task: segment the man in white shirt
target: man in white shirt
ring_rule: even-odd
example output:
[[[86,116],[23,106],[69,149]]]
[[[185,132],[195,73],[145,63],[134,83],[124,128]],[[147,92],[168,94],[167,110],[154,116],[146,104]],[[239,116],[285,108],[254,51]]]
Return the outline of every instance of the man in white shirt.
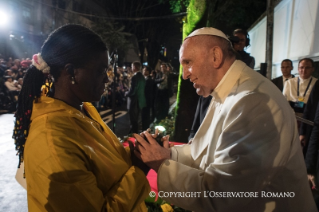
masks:
[[[281,68],[282,76],[276,78],[271,81],[280,89],[281,93],[282,91],[286,81],[290,79],[296,77],[290,73],[293,69],[293,64],[291,60],[287,59],[284,59],[281,64]]]
[[[314,85],[317,80],[317,79],[311,76],[314,70],[314,63],[312,59],[308,58],[303,58],[305,59],[300,60],[298,65],[298,69],[299,77],[296,77],[287,81],[283,90],[283,94],[289,102],[290,104],[293,108],[296,113],[303,113],[304,108],[307,103],[310,94]]]
[[[188,210],[199,211],[243,211],[247,212],[272,211],[317,211],[314,203],[307,179],[306,170],[300,146],[294,115],[287,102],[279,90],[269,80],[250,68],[244,63],[235,59],[234,52],[228,39],[222,31],[212,28],[202,28],[191,33],[184,41],[180,50],[180,61],[183,67],[183,79],[190,79],[198,95],[206,97],[211,95],[212,99],[206,115],[191,144],[182,145],[169,148],[168,142],[164,141],[164,147],[160,146],[149,133],[143,132],[149,143],[137,134],[133,135],[137,138],[135,154],[158,173],[157,183],[160,196],[169,202]]]

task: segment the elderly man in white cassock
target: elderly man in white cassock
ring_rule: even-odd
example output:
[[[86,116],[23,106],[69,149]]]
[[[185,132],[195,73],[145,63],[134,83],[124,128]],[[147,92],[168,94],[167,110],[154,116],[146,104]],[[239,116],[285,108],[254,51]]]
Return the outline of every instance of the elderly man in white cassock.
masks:
[[[183,67],[183,78],[192,82],[197,94],[206,97],[211,95],[212,99],[206,115],[192,142],[181,146],[169,147],[168,141],[164,140],[164,147],[160,146],[147,131],[140,136],[135,134],[137,141],[135,153],[139,158],[158,173],[158,190],[165,200],[185,209],[196,211],[228,212],[237,211],[253,212],[266,211],[317,211],[307,179],[306,170],[300,145],[294,114],[284,96],[272,82],[250,68],[244,63],[236,59],[231,44],[225,34],[215,28],[201,28],[190,34],[184,41],[180,49],[180,61]]]

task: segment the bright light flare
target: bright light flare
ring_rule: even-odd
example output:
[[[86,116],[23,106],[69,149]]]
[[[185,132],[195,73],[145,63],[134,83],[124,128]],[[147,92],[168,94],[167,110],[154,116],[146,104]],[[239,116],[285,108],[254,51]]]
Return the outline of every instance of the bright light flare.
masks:
[[[166,129],[162,126],[155,126],[155,129],[157,129],[162,132],[164,132]]]
[[[8,16],[4,11],[0,11],[0,26],[4,26],[7,25],[8,21]]]

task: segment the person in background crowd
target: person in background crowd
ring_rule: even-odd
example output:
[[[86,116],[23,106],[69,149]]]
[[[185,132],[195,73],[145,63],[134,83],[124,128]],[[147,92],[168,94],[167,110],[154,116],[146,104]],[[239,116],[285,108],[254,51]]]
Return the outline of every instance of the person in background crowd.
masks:
[[[250,40],[249,35],[247,31],[242,29],[237,29],[233,31],[233,35],[239,39],[239,42],[236,43],[235,42],[233,47],[240,56],[240,60],[241,60],[249,66],[249,67],[253,69],[255,65],[255,61],[254,57],[250,56],[250,54],[243,50],[250,45]]]
[[[126,72],[124,72],[123,75],[123,79],[122,83],[123,81],[123,86],[124,86],[126,90],[128,90],[130,86],[130,79],[128,79],[128,76]]]
[[[154,104],[154,96],[155,98],[154,91],[155,84],[154,80],[150,77],[151,69],[149,66],[144,66],[143,70],[143,74],[145,78],[145,93],[146,105],[142,110],[142,125],[143,130],[148,129],[150,125],[151,121],[151,110]]]
[[[155,108],[156,110],[156,121],[159,121],[166,118],[168,116],[169,106],[169,99],[168,78],[169,74],[167,71],[167,66],[164,62],[164,64],[161,64],[160,69],[161,67],[161,76],[159,73],[155,80],[155,82],[157,85],[157,93],[155,102],[156,106]]]
[[[18,89],[16,82],[13,81],[13,77],[9,75],[4,77],[6,78],[6,80],[4,84],[5,84],[5,85],[9,91],[19,91],[19,87]]]
[[[49,82],[49,78],[47,78],[45,79],[45,83],[46,84],[42,85],[41,90],[41,95],[43,96],[47,96],[47,95],[49,92],[51,88],[53,83],[51,82]]]
[[[276,78],[271,81],[279,88],[279,89],[282,93],[284,85],[286,82],[288,80],[295,77],[295,76],[291,74],[291,72],[293,69],[293,64],[291,60],[287,59],[284,59],[281,64],[281,68],[282,76]]]
[[[134,74],[130,66],[128,66],[127,68],[126,66],[127,76],[128,78],[130,83],[131,83],[131,79]],[[131,84],[129,84],[129,87],[131,87]]]
[[[308,99],[313,87],[317,80],[316,78],[312,77],[312,74],[314,70],[314,63],[312,59],[308,58],[304,58],[299,61],[298,68],[299,77],[296,77],[286,81],[286,83],[283,90],[283,95],[284,95],[291,106],[297,114],[298,115],[302,114],[306,104],[307,104]]]
[[[303,113],[303,118],[310,121],[314,122],[318,105],[319,99],[319,81],[317,80],[311,92]],[[308,153],[309,140],[312,133],[313,128],[314,127],[310,125],[305,123],[300,123],[300,136],[299,136],[301,144],[303,148],[303,152],[306,157],[307,151]]]
[[[124,96],[129,97],[129,113],[131,125],[130,133],[139,133],[139,127],[138,123],[140,111],[146,106],[145,93],[145,79],[140,71],[141,67],[141,63],[137,61],[136,61],[132,63],[131,67],[134,74],[131,79],[131,86],[129,90],[126,94],[127,95]]]
[[[22,90],[23,82],[23,78],[18,78],[17,82],[17,86],[20,92],[21,88]]]
[[[109,81],[113,82],[114,76],[113,68],[112,67],[108,67],[107,72],[107,74]]]
[[[156,71],[154,70],[152,70],[150,74],[150,76],[154,81],[156,77]]]
[[[33,56],[33,65],[27,70],[22,91],[20,93],[13,136],[20,159],[19,164],[24,160],[27,189],[28,211],[115,211],[147,211],[144,201],[150,191],[149,184],[145,176],[149,169],[135,157],[132,146],[128,149],[124,149],[117,137],[102,120],[99,114],[91,103],[99,100],[107,81],[108,53],[105,45],[99,36],[87,28],[79,25],[70,24],[61,27],[52,32],[44,43],[39,54]],[[47,73],[53,76],[55,91],[50,97],[41,96],[41,87]]]
[[[172,70],[173,72],[173,67],[169,64],[167,64],[167,75],[168,73],[167,85],[169,94],[169,98],[173,97],[174,93],[173,82],[173,75]]]
[[[13,70],[7,69],[5,72],[5,76],[9,76],[13,78],[15,78],[15,74],[11,71]]]
[[[123,74],[120,74],[118,79],[118,83],[116,83],[117,87],[116,85],[116,104],[119,108],[122,105],[125,100],[124,99],[125,95],[125,92],[129,91],[128,90],[128,89],[123,82],[124,79]]]
[[[308,120],[315,122],[313,127],[309,125],[305,126],[302,126],[307,124],[301,125],[301,130],[302,134],[301,133],[300,138],[302,145],[308,147],[306,151],[305,157],[305,161],[308,175],[308,179],[313,191],[314,191],[314,196],[317,207],[319,210],[319,199],[318,192],[319,166],[319,159],[318,155],[319,151],[319,109],[318,105],[319,95],[319,81],[317,81],[311,93],[307,104],[305,110],[304,118],[308,118],[307,116],[305,117],[306,114],[311,116]],[[303,127],[306,129],[302,129]]]
[[[155,70],[152,70],[150,74],[150,78],[154,81],[153,94],[153,101],[151,109],[151,122],[153,122],[155,120],[156,116],[156,110],[155,106],[156,107],[155,103],[157,94],[157,83],[156,85],[155,81],[157,74]]]
[[[30,60],[22,60],[21,63],[21,67],[22,69],[26,69],[31,65],[32,61]]]
[[[15,102],[18,100],[18,96],[20,91],[20,87],[19,89],[17,81],[13,81],[13,77],[11,76],[6,76],[4,77],[6,81],[5,80],[4,84],[7,89],[7,94],[12,101]]]
[[[179,146],[169,147],[169,143],[165,141],[162,148],[147,131],[142,134],[148,141],[137,134],[134,135],[137,140],[135,155],[140,158],[151,168],[157,172],[157,180],[158,190],[169,193],[198,192],[202,194],[190,198],[186,196],[174,195],[168,195],[162,198],[175,205],[194,211],[243,211],[247,212],[266,211],[316,211],[316,209],[307,180],[307,175],[299,140],[294,114],[286,100],[274,84],[241,61],[235,59],[235,54],[226,35],[217,29],[205,27],[194,31],[184,40],[180,50],[180,62],[183,67],[183,79],[191,81],[196,89],[197,94],[205,97],[212,95],[213,97],[204,120],[194,138],[192,143]],[[229,198],[226,192],[236,194],[247,192],[255,193],[255,197]],[[292,192],[292,198],[279,198],[273,195],[263,196],[263,192],[273,194]],[[214,191],[214,197],[208,198],[207,193]]]
[[[17,80],[24,77],[24,74],[22,69],[20,69],[19,68],[18,73],[16,77]]]
[[[188,139],[190,142],[193,139],[201,124],[204,119],[211,101],[212,97],[212,96],[205,97],[201,96],[200,96],[198,100],[198,101],[195,113],[194,118]]]
[[[20,60],[19,59],[15,59],[13,64],[14,64],[10,69],[16,74],[21,67]]]
[[[9,68],[13,66],[13,62],[11,57],[9,57],[6,65],[7,65],[8,69]]]
[[[117,69],[118,75],[120,75],[118,76],[123,75],[124,71],[123,67],[122,66],[118,66]]]

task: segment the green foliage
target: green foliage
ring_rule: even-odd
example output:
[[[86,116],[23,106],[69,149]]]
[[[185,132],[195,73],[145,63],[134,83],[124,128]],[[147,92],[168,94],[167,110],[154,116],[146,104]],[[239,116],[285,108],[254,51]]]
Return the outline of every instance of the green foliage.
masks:
[[[110,51],[111,52],[112,52],[116,49],[120,52],[124,52],[129,48],[131,44],[129,42],[127,38],[133,35],[124,31],[125,27],[115,22],[112,22],[104,20],[100,20],[100,21],[95,23],[93,26],[93,30],[102,37],[103,40],[107,45]]]
[[[147,200],[146,198],[145,203],[148,210],[148,212],[166,212],[169,210],[164,210],[168,208],[169,208],[175,212],[191,212],[189,211],[171,204],[167,202],[159,197],[158,198],[156,202],[155,201],[155,196],[151,202],[148,198]],[[166,205],[166,207],[162,207],[165,205]]]
[[[186,10],[191,0],[159,0],[157,1],[161,4],[164,4],[168,2],[169,2],[171,12],[173,13],[186,12]]]
[[[206,0],[190,0],[187,8],[187,12],[188,12],[187,16],[183,21],[183,39],[187,37],[195,28],[198,23],[200,22],[204,15],[206,8]],[[179,76],[178,87],[177,99],[176,114],[179,108],[180,98],[180,91],[182,82],[182,78],[180,77]],[[182,66],[180,66],[179,75],[182,76]]]
[[[164,127],[166,131],[162,133],[164,134],[162,135],[170,135],[170,139],[171,138],[174,136],[175,126],[175,114],[176,110],[175,109],[176,105],[172,105],[169,112],[168,116],[164,119],[160,120],[157,120],[152,123],[151,123],[150,127],[153,133],[155,131],[155,127],[158,126],[162,126]]]
[[[187,15],[187,19],[184,23],[183,28],[183,39],[195,29],[197,23],[202,19],[206,9],[206,0],[190,0],[189,6],[188,6],[187,10],[188,14]]]
[[[186,9],[190,2],[190,0],[169,0],[170,6],[171,6],[170,8],[173,13],[183,12],[187,10]]]
[[[174,130],[175,120],[173,116],[170,118],[166,117],[166,118],[158,122],[153,123],[154,128],[156,126],[162,126],[164,127],[166,131],[163,133],[166,135],[174,136]]]

